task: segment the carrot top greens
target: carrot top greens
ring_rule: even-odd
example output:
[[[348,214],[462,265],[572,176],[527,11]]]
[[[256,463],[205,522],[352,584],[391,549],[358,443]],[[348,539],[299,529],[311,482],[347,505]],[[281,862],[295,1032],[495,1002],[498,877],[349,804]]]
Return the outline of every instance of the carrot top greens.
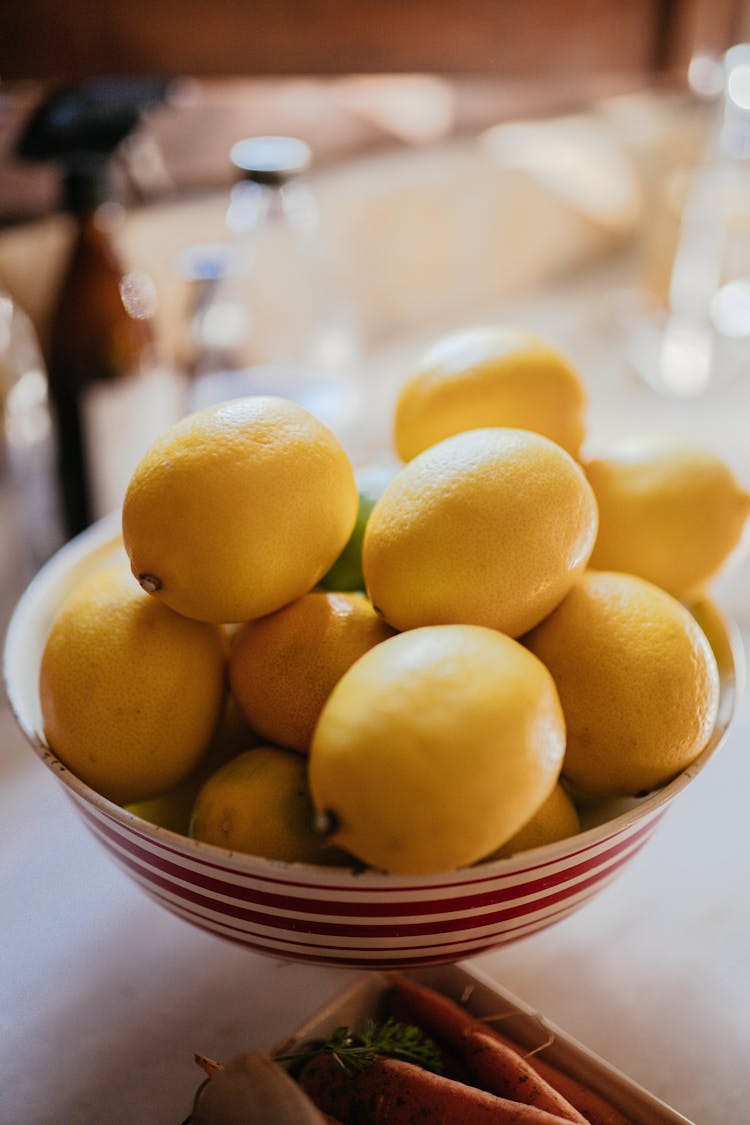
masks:
[[[327,1037],[309,1041],[290,1053],[275,1056],[275,1061],[286,1063],[295,1069],[308,1060],[321,1054],[330,1054],[345,1073],[350,1074],[362,1071],[378,1056],[397,1058],[418,1065],[437,1074],[442,1073],[442,1061],[439,1049],[418,1027],[400,1022],[390,1017],[382,1022],[368,1020],[363,1032],[355,1033],[345,1026],[338,1027]]]

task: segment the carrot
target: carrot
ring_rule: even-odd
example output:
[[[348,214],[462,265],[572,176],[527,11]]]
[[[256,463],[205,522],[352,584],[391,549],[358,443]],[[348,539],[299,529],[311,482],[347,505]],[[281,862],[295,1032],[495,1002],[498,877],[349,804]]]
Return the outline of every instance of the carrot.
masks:
[[[587,1120],[552,1086],[543,1079],[531,1064],[505,1043],[489,1032],[473,1028],[466,1031],[464,1045],[464,1054],[470,1069],[481,1088],[495,1094],[534,1106],[580,1125],[587,1125]]]
[[[386,1006],[389,1013],[399,1020],[419,1026],[431,1037],[443,1040],[459,1051],[469,1029],[480,1029],[512,1049],[523,1059],[523,1050],[516,1044],[471,1015],[452,1000],[395,972],[389,972],[387,976],[390,986],[386,995]],[[562,1072],[555,1066],[536,1056],[532,1065],[542,1079],[559,1093],[592,1125],[630,1125],[630,1121],[602,1097],[577,1080]]]
[[[601,1096],[583,1084],[544,1060],[535,1057],[534,1065],[540,1076],[561,1093],[586,1119],[590,1125],[631,1125],[631,1121]],[[518,1050],[518,1046],[506,1041],[513,1049]]]
[[[416,1025],[432,1038],[444,1041],[457,1052],[462,1053],[466,1034],[471,1028],[483,1026],[463,1008],[438,992],[418,984],[395,972],[388,972],[387,977],[390,986],[386,994],[385,1000],[388,1013],[404,1023]]]
[[[377,1057],[364,1069],[352,1074],[347,1074],[330,1054],[319,1054],[306,1063],[297,1078],[301,1087],[318,1108],[352,1125],[498,1125],[563,1125],[564,1119],[528,1105],[508,1100],[433,1073],[413,1064],[391,1058]]]
[[[582,1115],[590,1125],[631,1125],[631,1121],[605,1099],[583,1083],[567,1074],[537,1055],[533,1061],[533,1066],[540,1077],[556,1090]],[[523,1050],[517,1044],[503,1036],[494,1029],[487,1028],[487,1033],[524,1058]]]

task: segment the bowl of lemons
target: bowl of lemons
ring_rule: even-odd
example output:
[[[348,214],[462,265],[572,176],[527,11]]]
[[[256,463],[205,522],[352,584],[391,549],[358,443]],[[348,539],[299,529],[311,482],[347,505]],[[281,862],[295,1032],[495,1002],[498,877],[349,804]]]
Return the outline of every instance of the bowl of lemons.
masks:
[[[267,395],[234,400],[189,415],[159,438],[135,468],[121,511],[70,542],[35,576],[15,609],[5,641],[5,688],[20,727],[100,843],[148,894],[191,923],[270,956],[361,969],[455,962],[552,925],[586,902],[645,844],[669,805],[705,766],[727,735],[735,707],[743,659],[736,629],[709,597],[710,584],[740,542],[750,498],[716,456],[669,443],[638,442],[584,456],[586,391],[571,365],[546,343],[515,327],[488,326],[439,338],[406,380],[394,413],[396,464],[357,475],[337,437],[301,405]]]

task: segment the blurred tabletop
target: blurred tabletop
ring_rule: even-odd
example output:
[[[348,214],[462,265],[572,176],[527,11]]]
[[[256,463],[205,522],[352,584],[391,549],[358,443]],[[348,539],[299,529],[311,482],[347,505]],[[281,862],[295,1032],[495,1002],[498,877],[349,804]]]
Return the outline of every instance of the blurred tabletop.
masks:
[[[54,778],[26,747],[4,703],[0,707],[0,863],[3,907],[0,1027],[6,1048],[0,1095],[0,1120],[22,1124],[180,1125],[202,1077],[193,1060],[195,1051],[223,1061],[251,1047],[268,1049],[353,978],[354,973],[269,960],[193,928],[146,897],[108,858],[82,824]],[[666,815],[652,840],[599,896],[554,927],[475,959],[491,977],[699,1125],[737,1125],[748,1120],[750,1032],[750,899],[750,853],[742,838],[750,780],[750,705],[743,697],[726,745]],[[632,377],[608,301],[634,282],[633,247],[615,248],[595,261],[579,262],[562,278],[547,277],[516,297],[507,291],[493,303],[452,317],[455,324],[490,315],[527,324],[567,350],[590,388],[592,432],[607,437],[644,428],[667,428],[706,440],[723,451],[748,486],[750,475],[746,433],[750,404],[750,381],[746,377],[714,388],[700,399],[662,399]],[[364,373],[376,408],[370,416],[372,447],[387,441],[385,421],[400,377],[435,323],[375,348]],[[0,490],[0,624],[3,628],[27,577],[12,525],[11,497]],[[749,563],[738,561],[714,592],[750,638]]]

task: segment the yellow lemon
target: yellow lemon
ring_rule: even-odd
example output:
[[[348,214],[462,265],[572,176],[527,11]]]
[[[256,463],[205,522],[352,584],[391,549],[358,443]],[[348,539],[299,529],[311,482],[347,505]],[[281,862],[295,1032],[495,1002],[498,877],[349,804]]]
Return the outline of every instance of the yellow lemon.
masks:
[[[40,695],[45,735],[52,749],[77,776],[110,800],[126,803],[158,796],[179,783],[197,765],[217,726],[224,698],[226,670],[224,642],[218,627],[184,618],[144,594],[124,564],[91,575],[66,599],[53,623],[44,649],[40,671]]]
[[[212,406],[185,417],[156,441],[136,468],[127,491],[123,508],[123,537],[133,572],[147,592],[184,615],[211,622],[242,622],[271,612],[311,589],[331,566],[350,536],[356,518],[358,499],[353,469],[339,440],[303,407],[281,398],[252,396]]]
[[[739,541],[750,510],[750,498],[718,455],[668,438],[635,438],[617,443],[586,463],[585,470],[597,498],[600,517],[599,531],[590,564],[600,569],[624,571],[650,580],[681,599],[690,600],[701,594],[715,577]]]
[[[230,692],[226,698],[224,710],[219,726],[208,748],[195,768],[178,785],[159,796],[125,805],[128,811],[151,823],[183,835],[188,835],[192,811],[197,795],[205,781],[223,764],[241,752],[258,744],[259,739],[248,726]]]
[[[692,762],[706,745],[715,724],[719,695],[717,662],[704,633],[684,605],[652,583],[631,575],[589,571],[551,615],[524,639],[524,643],[545,663],[557,685],[567,725],[567,745],[563,773],[582,793],[597,796],[638,795],[664,785]]]
[[[476,862],[510,838],[547,798],[558,779],[564,751],[564,722],[553,680],[543,665],[518,642],[494,630],[476,626],[451,625],[421,628],[392,637],[365,653],[342,677],[326,703],[315,731],[309,761],[310,784],[321,830],[329,832],[331,840],[373,867],[400,874],[420,874],[450,870]]]
[[[557,784],[547,799],[524,826],[500,848],[485,858],[489,860],[504,858],[534,848],[556,842],[577,834],[580,830],[580,819],[576,806],[561,784]]]
[[[561,601],[587,563],[596,536],[597,514],[593,493],[580,466],[559,445],[528,431],[499,428],[469,431],[446,439],[417,456],[397,474],[373,509],[366,528],[363,549],[363,567],[369,598],[393,627],[403,630],[423,625],[456,623],[486,625],[516,636],[533,627]]]
[[[313,829],[314,813],[306,775],[306,758],[291,751],[269,746],[259,746],[245,751],[221,767],[205,782],[196,799],[191,820],[191,834],[196,839],[232,850],[290,862],[339,865],[352,865],[352,858],[323,840]]]
[[[316,591],[303,596],[275,613],[245,624],[234,639],[230,657],[230,680],[233,693],[249,724],[270,741],[303,752],[308,750],[316,723],[328,695],[343,674],[359,656],[391,635],[393,631],[375,612],[365,597],[359,594]]]
[[[586,392],[579,375],[558,351],[533,334],[518,327],[501,325],[466,329],[443,336],[418,360],[415,373],[406,381],[397,400],[394,422],[394,441],[398,454],[405,462],[437,442],[462,431],[491,426],[526,429],[543,434],[576,456],[585,435]]]

